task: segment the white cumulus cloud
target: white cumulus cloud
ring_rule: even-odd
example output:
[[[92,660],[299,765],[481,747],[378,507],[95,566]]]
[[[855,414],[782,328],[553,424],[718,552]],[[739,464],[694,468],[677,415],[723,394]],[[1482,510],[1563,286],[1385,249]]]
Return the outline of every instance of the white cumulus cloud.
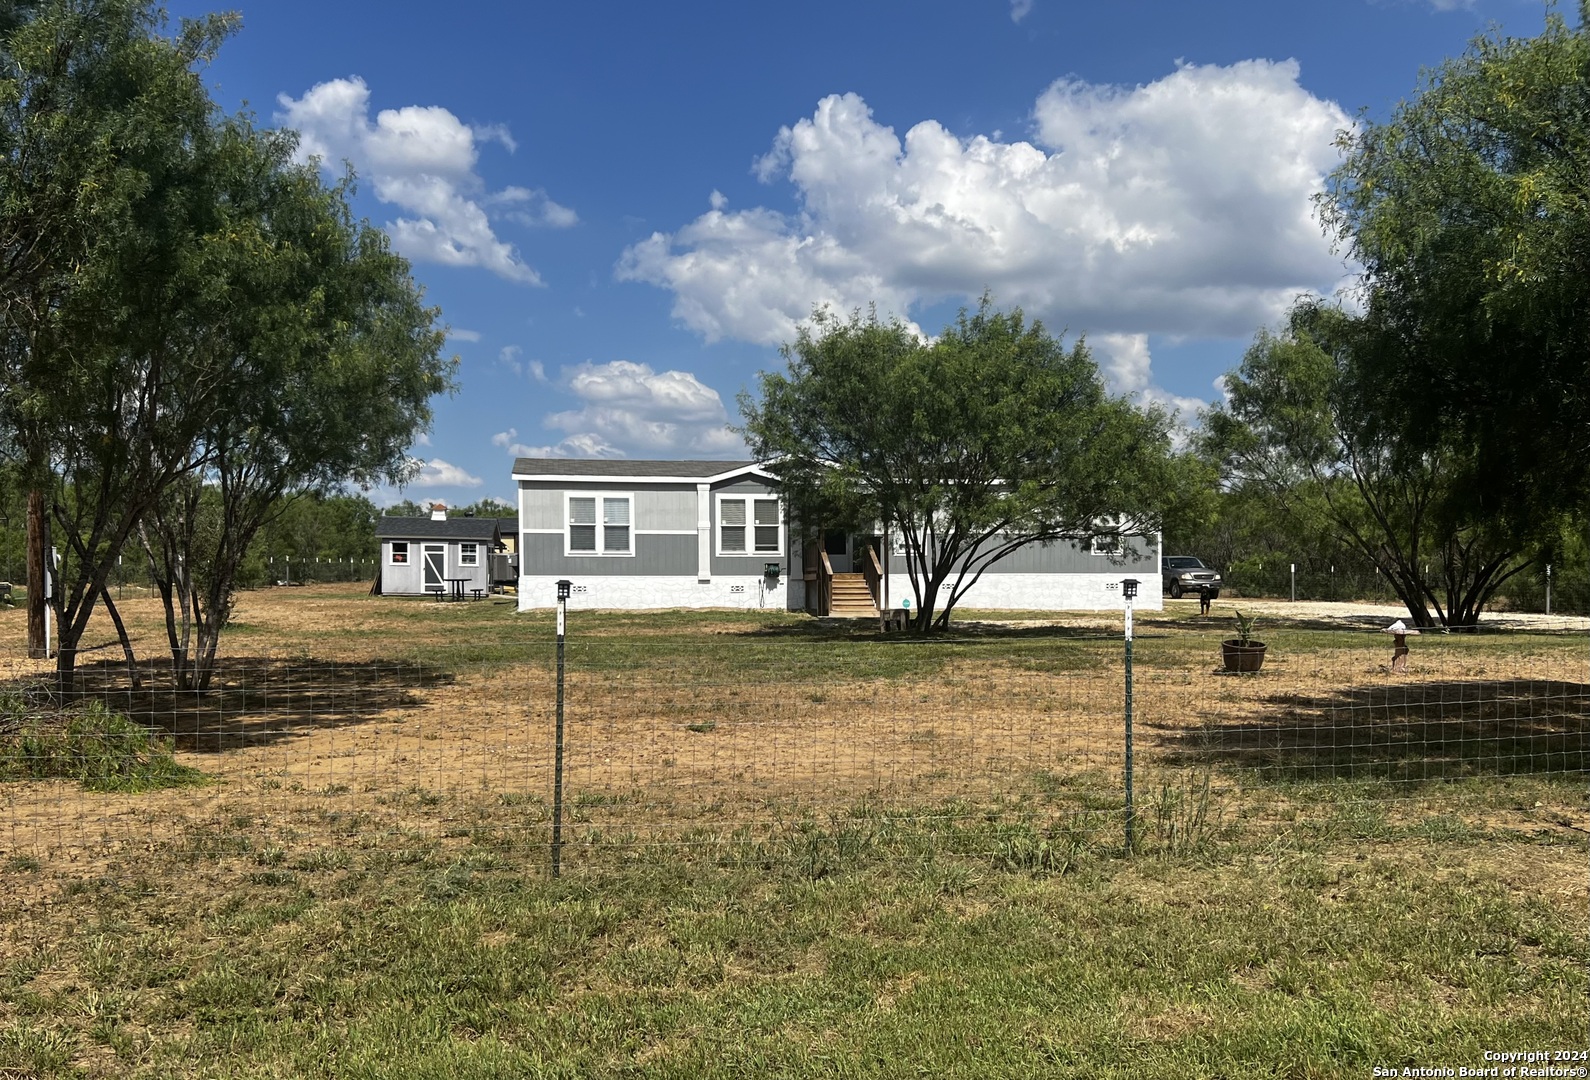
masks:
[[[560,381],[579,401],[580,407],[550,414],[543,419],[544,427],[567,435],[552,446],[530,447],[516,441],[517,432],[512,429],[493,438],[493,442],[517,456],[669,456],[690,455],[723,456],[744,452],[743,440],[728,428],[728,416],[720,395],[687,371],[656,371],[647,364],[621,360],[600,364],[588,362],[563,370]]]
[[[425,462],[415,477],[409,482],[409,486],[425,488],[430,487],[460,487],[473,488],[481,486],[483,482],[481,478],[471,475],[465,470],[440,459],[432,459]]]
[[[514,246],[497,236],[488,210],[506,208],[507,216],[552,225],[574,224],[574,212],[551,201],[544,193],[514,186],[490,194],[476,170],[481,143],[497,142],[513,153],[517,145],[503,125],[469,126],[441,106],[413,106],[379,111],[371,120],[369,88],[360,77],[318,83],[299,98],[279,94],[276,121],[299,132],[301,157],[319,157],[326,166],[335,168],[344,160],[352,162],[360,176],[368,179],[378,200],[396,207],[401,216],[385,225],[397,249],[412,259],[456,266],[480,266],[510,281],[540,285],[540,275],[524,261]]]
[[[672,233],[659,232],[625,250],[615,271],[621,279],[647,282],[672,291],[674,317],[709,340],[730,337],[768,345],[787,341],[816,304],[846,312],[875,302],[881,311],[905,317],[927,303],[975,298],[987,287],[1000,305],[1019,305],[1058,328],[1091,333],[1241,337],[1273,319],[1302,291],[1330,291],[1347,273],[1317,224],[1311,199],[1335,161],[1334,135],[1353,122],[1340,107],[1301,88],[1297,63],[1254,60],[1226,66],[1183,66],[1147,85],[1124,88],[1059,79],[1035,101],[1031,142],[957,136],[932,119],[917,124],[900,137],[853,94],[827,96],[811,116],[781,130],[754,170],[764,181],[789,180],[797,203],[792,214],[762,206],[732,211],[716,196],[707,212]]]
[[[1207,407],[1208,403],[1200,398],[1171,394],[1155,381],[1152,371],[1152,359],[1146,334],[1126,334],[1112,333],[1090,336],[1088,343],[1109,390],[1116,395],[1131,396],[1145,404],[1160,405],[1170,412],[1180,427],[1187,428],[1194,424],[1199,411]]]
[[[517,457],[529,457],[542,458],[551,457],[620,459],[627,456],[623,450],[607,442],[594,433],[582,433],[565,438],[554,444],[532,446],[520,443],[510,443],[509,453]]]

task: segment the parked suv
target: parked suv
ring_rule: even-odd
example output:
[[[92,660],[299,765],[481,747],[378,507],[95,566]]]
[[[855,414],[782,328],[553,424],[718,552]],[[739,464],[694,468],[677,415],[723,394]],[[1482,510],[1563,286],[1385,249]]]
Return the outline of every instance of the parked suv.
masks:
[[[1168,591],[1172,598],[1180,598],[1186,593],[1197,593],[1204,585],[1211,588],[1211,598],[1218,598],[1222,581],[1221,575],[1196,557],[1182,556],[1167,556],[1162,559],[1162,578],[1164,591]]]

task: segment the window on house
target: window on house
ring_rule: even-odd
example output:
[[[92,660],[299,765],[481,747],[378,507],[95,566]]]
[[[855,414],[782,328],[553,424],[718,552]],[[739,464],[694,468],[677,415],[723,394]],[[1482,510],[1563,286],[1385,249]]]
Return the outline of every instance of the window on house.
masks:
[[[720,555],[782,555],[782,517],[780,501],[777,497],[719,496],[719,529],[718,551]]]
[[[615,496],[570,496],[567,501],[568,515],[567,552],[573,554],[632,555],[632,497],[628,495]]]
[[[409,544],[405,541],[393,541],[390,546],[390,563],[394,565],[404,565],[409,563]]]
[[[1121,538],[1119,533],[1102,533],[1093,535],[1091,543],[1091,550],[1094,555],[1115,556],[1121,555]]]
[[[478,544],[471,542],[461,542],[459,552],[459,566],[478,566]]]

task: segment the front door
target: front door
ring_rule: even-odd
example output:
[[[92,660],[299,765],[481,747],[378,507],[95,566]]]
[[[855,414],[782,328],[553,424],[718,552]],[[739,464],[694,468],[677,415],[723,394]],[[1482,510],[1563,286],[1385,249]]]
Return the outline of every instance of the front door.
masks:
[[[445,570],[445,545],[435,544],[424,544],[423,549],[423,582],[425,591],[439,591],[445,588],[444,582]]]
[[[851,536],[844,530],[825,530],[823,537],[824,552],[827,554],[834,573],[848,573],[853,571],[852,548]]]

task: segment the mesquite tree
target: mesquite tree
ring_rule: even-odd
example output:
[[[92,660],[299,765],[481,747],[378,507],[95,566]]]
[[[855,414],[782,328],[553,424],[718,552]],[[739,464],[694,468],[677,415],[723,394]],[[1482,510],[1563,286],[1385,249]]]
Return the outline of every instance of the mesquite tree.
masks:
[[[1000,312],[986,296],[975,311],[963,312],[933,343],[922,342],[904,324],[853,314],[847,321],[819,311],[783,351],[789,371],[760,375],[760,399],[741,396],[746,435],[753,452],[778,476],[798,520],[806,524],[882,522],[902,538],[920,630],[944,629],[955,606],[988,568],[1027,544],[1086,539],[1102,533],[1153,534],[1176,489],[1166,415],[1107,395],[1086,344],[1066,346],[1018,310]]]
[[[257,531],[290,504],[290,497],[339,485],[403,479],[410,464],[405,450],[430,421],[429,398],[449,387],[453,363],[440,355],[445,335],[411,279],[406,261],[391,251],[385,234],[351,217],[346,185],[323,186],[316,166],[292,164],[293,138],[232,122],[228,132],[232,183],[225,202],[232,219],[225,261],[213,267],[223,301],[215,313],[232,380],[226,398],[211,414],[192,450],[193,471],[169,487],[141,522],[140,537],[165,606],[167,631],[178,686],[206,690],[244,559]]]

